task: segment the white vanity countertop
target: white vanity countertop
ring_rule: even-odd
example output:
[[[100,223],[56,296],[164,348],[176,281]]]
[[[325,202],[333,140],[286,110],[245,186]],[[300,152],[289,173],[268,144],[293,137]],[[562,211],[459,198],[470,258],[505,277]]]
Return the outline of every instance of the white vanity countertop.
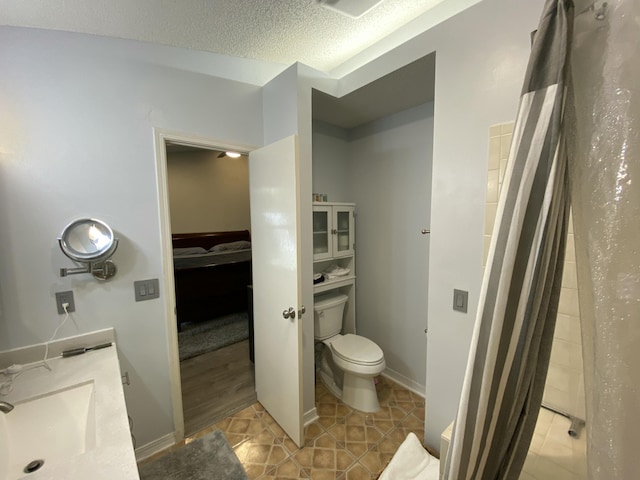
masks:
[[[23,372],[14,380],[12,392],[0,399],[17,405],[24,400],[89,382],[94,382],[94,399],[96,422],[96,442],[95,447],[84,453],[68,459],[61,466],[60,462],[46,463],[41,470],[22,477],[31,480],[65,480],[80,479],[139,480],[137,466],[130,433],[116,346],[109,347],[66,358],[59,357],[49,360],[52,371],[42,367]],[[60,436],[64,437],[64,432],[60,432]]]

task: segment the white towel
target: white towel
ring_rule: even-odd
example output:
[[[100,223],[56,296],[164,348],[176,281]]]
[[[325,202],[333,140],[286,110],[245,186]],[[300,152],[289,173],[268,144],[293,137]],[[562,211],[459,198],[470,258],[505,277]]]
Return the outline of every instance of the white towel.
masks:
[[[324,272],[326,279],[334,279],[339,277],[348,275],[351,269],[347,268],[342,268],[332,263]]]
[[[439,460],[432,456],[425,450],[415,434],[410,433],[394,455],[392,459],[380,476],[378,480],[439,480],[439,468],[440,464]]]

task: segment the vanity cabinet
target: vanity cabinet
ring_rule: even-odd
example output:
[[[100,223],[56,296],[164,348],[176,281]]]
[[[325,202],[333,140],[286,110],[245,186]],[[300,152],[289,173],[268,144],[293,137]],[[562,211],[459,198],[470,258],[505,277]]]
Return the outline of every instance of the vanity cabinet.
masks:
[[[354,220],[355,208],[355,204],[349,203],[339,203],[315,202],[313,205],[313,255],[314,261],[343,257],[353,256],[354,252],[355,234],[354,230],[355,224]]]

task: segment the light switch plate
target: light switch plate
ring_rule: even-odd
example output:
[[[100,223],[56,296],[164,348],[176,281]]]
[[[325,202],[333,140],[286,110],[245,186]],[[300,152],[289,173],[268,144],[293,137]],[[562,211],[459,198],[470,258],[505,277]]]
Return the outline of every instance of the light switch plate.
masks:
[[[136,302],[159,298],[159,279],[149,279],[147,280],[134,281],[135,300]]]
[[[467,314],[468,300],[468,292],[460,290],[454,289],[453,302],[453,310],[462,312]]]

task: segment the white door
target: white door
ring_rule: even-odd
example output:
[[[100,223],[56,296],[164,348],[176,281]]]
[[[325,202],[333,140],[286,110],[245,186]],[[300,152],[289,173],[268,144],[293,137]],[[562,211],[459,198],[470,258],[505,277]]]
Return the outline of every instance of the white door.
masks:
[[[299,182],[297,138],[293,136],[251,152],[249,158],[252,253],[256,391],[258,400],[298,446],[302,446],[302,382],[301,373],[302,351],[301,346],[302,332],[298,311],[301,304],[299,211],[297,186]],[[295,317],[289,316],[288,311],[294,312]]]

